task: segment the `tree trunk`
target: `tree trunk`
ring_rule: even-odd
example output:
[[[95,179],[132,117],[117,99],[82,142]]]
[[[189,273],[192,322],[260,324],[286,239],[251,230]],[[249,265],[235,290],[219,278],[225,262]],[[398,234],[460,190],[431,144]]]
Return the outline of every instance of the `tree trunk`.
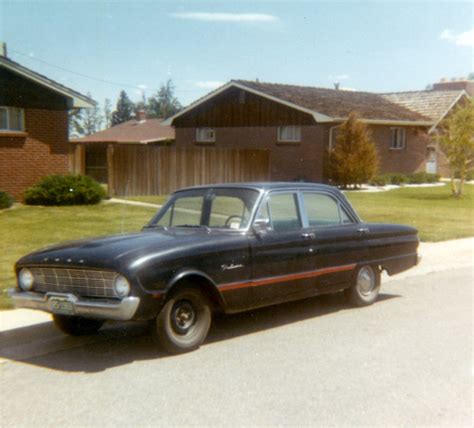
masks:
[[[452,196],[457,197],[458,195],[458,193],[455,181],[455,175],[453,171],[451,174],[451,186]]]

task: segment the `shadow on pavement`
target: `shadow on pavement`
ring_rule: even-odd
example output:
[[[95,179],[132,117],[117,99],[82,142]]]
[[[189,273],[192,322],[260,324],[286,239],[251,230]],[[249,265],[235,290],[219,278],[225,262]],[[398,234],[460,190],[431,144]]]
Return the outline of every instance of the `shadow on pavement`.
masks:
[[[178,358],[161,353],[151,340],[148,323],[133,322],[107,325],[96,335],[87,337],[67,337],[57,331],[52,323],[45,323],[13,330],[1,334],[2,342],[0,349],[0,357],[54,370],[73,372],[100,372],[113,367],[129,364],[134,361],[162,358]],[[334,313],[347,309],[356,310],[346,303],[341,293],[321,296],[233,315],[221,315],[216,317],[204,345],[222,341]],[[37,356],[22,353],[22,346],[37,346],[37,341],[31,343],[31,338],[37,338],[45,336],[44,340],[38,339],[42,347],[41,354]],[[402,296],[390,294],[380,294],[377,303]]]

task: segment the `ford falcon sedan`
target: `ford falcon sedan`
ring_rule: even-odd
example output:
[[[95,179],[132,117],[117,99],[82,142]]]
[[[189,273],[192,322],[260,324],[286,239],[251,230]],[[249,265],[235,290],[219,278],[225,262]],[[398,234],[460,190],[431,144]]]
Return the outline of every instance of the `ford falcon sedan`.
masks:
[[[66,243],[46,248],[25,256],[16,263],[17,287],[10,292],[17,307],[38,309],[52,313],[54,321],[63,332],[73,335],[93,334],[108,320],[149,320],[152,326],[152,335],[161,348],[173,354],[197,349],[205,341],[215,312],[234,313],[326,293],[343,291],[349,301],[356,306],[371,305],[377,298],[381,284],[381,272],[386,271],[390,276],[417,265],[418,230],[408,226],[363,222],[338,188],[319,184],[299,183],[247,183],[201,186],[176,191],[141,232]]]

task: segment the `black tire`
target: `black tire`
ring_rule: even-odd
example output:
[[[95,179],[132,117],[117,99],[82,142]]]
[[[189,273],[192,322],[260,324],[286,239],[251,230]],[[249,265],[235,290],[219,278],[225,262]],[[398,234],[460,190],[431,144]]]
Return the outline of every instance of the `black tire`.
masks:
[[[355,306],[359,307],[366,306],[373,304],[377,298],[381,287],[380,271],[377,269],[369,265],[365,265],[358,268],[354,275],[353,284],[350,288],[345,289],[344,293],[348,301]]]
[[[104,322],[103,320],[91,319],[86,318],[77,316],[71,316],[65,315],[53,314],[53,320],[57,328],[67,335],[78,336],[91,335],[96,333],[102,326]]]
[[[172,354],[178,354],[195,350],[203,343],[207,336],[211,324],[212,316],[211,305],[207,297],[198,289],[191,286],[186,286],[171,294],[169,298],[158,315],[155,322],[152,327],[152,336],[155,342],[164,350]]]

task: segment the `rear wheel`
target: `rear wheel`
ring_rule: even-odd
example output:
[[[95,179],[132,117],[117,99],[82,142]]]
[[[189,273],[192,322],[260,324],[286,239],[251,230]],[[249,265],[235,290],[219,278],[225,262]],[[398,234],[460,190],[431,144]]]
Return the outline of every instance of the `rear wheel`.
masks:
[[[344,290],[345,295],[349,302],[356,306],[364,306],[371,305],[377,299],[380,289],[381,283],[379,270],[375,269],[371,265],[367,265],[359,268],[355,274],[354,283],[350,288]]]
[[[74,336],[79,336],[95,334],[102,326],[104,322],[103,320],[91,319],[86,318],[77,316],[71,316],[65,315],[53,314],[53,320],[55,324],[63,333]]]
[[[197,349],[204,341],[207,336],[210,326],[212,317],[211,306],[207,297],[198,289],[193,287],[187,286],[173,293],[167,301],[157,317],[152,329],[153,338],[157,344],[169,353],[176,354],[187,352]]]

